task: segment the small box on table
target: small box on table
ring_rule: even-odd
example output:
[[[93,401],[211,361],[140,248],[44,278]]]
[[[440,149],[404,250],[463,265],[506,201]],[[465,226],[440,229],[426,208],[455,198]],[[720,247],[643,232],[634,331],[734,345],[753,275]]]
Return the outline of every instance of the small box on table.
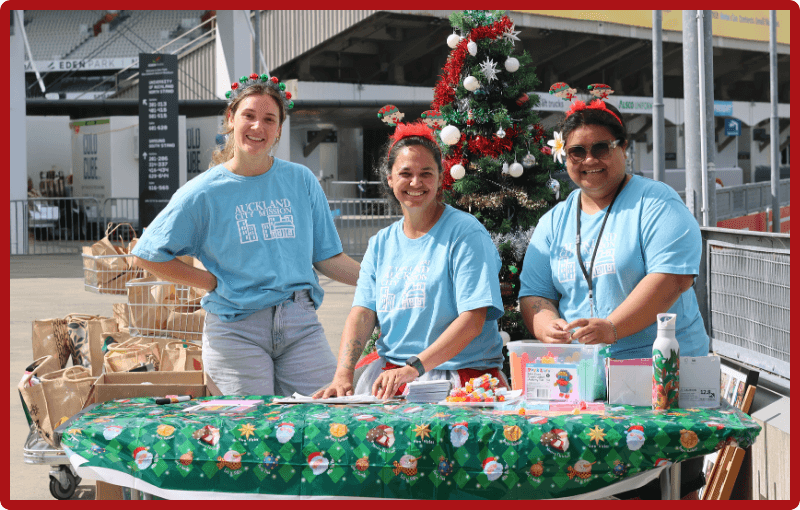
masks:
[[[679,408],[716,408],[720,406],[720,357],[713,355],[694,357],[680,357],[679,402]]]
[[[167,395],[190,395],[194,398],[209,396],[221,396],[222,393],[211,378],[204,371],[169,371],[167,372],[129,372],[105,373],[98,377],[94,384],[87,400],[87,404],[104,402],[116,399],[146,397],[163,397]]]
[[[604,357],[600,352],[601,346],[580,344],[554,344],[528,340],[508,342],[509,358],[513,389],[521,389],[527,401],[567,402],[592,401],[605,398],[605,372]]]
[[[640,358],[621,360],[610,358],[606,360],[607,368],[608,403],[641,406],[652,406],[652,383],[653,379],[652,358]]]

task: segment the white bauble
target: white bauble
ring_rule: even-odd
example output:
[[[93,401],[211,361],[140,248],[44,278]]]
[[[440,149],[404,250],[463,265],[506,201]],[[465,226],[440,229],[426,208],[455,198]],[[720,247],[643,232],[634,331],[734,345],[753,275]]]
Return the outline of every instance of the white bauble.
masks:
[[[473,41],[469,41],[467,46],[468,52],[469,52],[471,56],[475,56],[477,53],[477,44]]]
[[[511,339],[510,334],[504,331],[500,331],[499,333],[503,343],[503,345],[506,345]]]
[[[515,162],[510,166],[509,170],[509,174],[513,177],[516,178],[521,176],[523,173],[523,167],[520,163],[516,162]]]
[[[443,128],[440,132],[440,137],[445,144],[450,145],[454,145],[460,140],[461,134],[458,128],[452,125],[448,125]]]
[[[451,49],[455,49],[461,40],[462,38],[458,35],[454,33],[447,37],[447,44]]]
[[[456,164],[451,167],[450,173],[453,178],[453,179],[458,180],[464,177],[465,175],[465,167],[459,164]]]
[[[467,76],[464,80],[463,84],[466,89],[470,91],[476,91],[480,86],[480,82],[473,76]]]
[[[520,65],[519,60],[513,57],[509,57],[505,62],[504,65],[506,70],[510,72],[515,72],[519,69]]]

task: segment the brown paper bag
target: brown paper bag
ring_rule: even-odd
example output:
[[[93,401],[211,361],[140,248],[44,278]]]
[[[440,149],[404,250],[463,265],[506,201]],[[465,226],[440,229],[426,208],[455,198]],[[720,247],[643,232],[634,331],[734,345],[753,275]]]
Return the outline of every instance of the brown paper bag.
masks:
[[[32,322],[32,338],[33,358],[37,359],[51,354],[59,363],[59,368],[64,368],[68,361],[71,353],[70,340],[67,327],[67,320],[59,318],[36,320]]]
[[[143,363],[152,363],[155,370],[159,370],[161,357],[160,349],[158,343],[154,341],[140,337],[133,337],[119,344],[112,344],[108,346],[108,350],[104,358],[104,366],[106,373],[115,372],[125,372],[137,367]]]
[[[162,353],[162,360],[161,371],[190,371],[203,370],[202,357],[202,347],[198,344],[190,342],[171,342],[167,344]]]
[[[168,334],[175,338],[195,342],[201,342],[205,318],[205,310],[199,308],[189,313],[173,311],[169,314],[166,327]]]
[[[113,316],[117,324],[117,331],[127,331],[129,322],[129,312],[127,303],[113,303],[112,308]]]
[[[162,284],[155,284],[158,280],[153,276],[132,280],[127,288],[128,295],[129,322],[128,327],[132,336],[152,336],[159,335],[165,329],[169,313],[169,307],[162,304],[163,294]],[[160,290],[154,293],[155,288]]]
[[[91,368],[92,375],[97,376],[101,373],[103,364],[102,357],[103,333],[117,331],[117,322],[112,318],[76,313],[65,316],[70,340],[70,349],[72,356],[73,365]]]
[[[130,223],[120,223],[113,227],[113,223],[108,223],[105,237],[91,246],[83,248],[83,253],[92,257],[84,257],[85,279],[86,284],[97,289],[101,293],[121,294],[125,292],[127,282],[141,276],[141,270],[133,265],[133,256],[128,256],[137,239],[135,231]],[[117,231],[120,227],[126,227],[130,232],[133,238],[126,248],[122,238]],[[118,237],[117,242],[112,238],[116,232]]]
[[[55,428],[82,409],[94,379],[90,373],[90,369],[82,366],[75,366],[41,375],[38,374],[46,366],[43,364],[35,368],[33,372],[25,374],[19,382],[18,389],[32,419],[43,439],[52,446],[58,448],[59,444],[54,432]],[[35,375],[40,380],[39,384],[30,385],[31,378]]]

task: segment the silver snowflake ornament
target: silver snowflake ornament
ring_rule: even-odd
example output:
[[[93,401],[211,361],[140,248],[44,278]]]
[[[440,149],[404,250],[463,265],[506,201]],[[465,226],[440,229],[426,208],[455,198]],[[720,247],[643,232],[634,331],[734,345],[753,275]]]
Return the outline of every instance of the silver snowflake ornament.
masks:
[[[497,64],[488,57],[487,57],[485,61],[480,64],[482,74],[483,74],[490,83],[493,80],[497,79],[497,72],[498,72],[496,68]]]
[[[520,40],[517,36],[517,34],[521,33],[521,31],[514,31],[515,25],[512,24],[512,26],[504,31],[502,35],[504,38],[512,42],[512,44],[516,41],[520,41]]]

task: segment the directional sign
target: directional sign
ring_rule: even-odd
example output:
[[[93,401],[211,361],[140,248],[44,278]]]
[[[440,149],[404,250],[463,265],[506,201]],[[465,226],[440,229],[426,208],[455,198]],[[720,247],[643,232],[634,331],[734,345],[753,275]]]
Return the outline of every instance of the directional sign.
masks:
[[[737,119],[729,118],[725,120],[725,136],[741,136],[741,121]]]
[[[164,54],[143,54],[139,54],[139,100],[139,151],[142,155],[139,161],[139,215],[141,226],[146,228],[169,201],[179,184],[178,111],[178,99],[177,56]]]

